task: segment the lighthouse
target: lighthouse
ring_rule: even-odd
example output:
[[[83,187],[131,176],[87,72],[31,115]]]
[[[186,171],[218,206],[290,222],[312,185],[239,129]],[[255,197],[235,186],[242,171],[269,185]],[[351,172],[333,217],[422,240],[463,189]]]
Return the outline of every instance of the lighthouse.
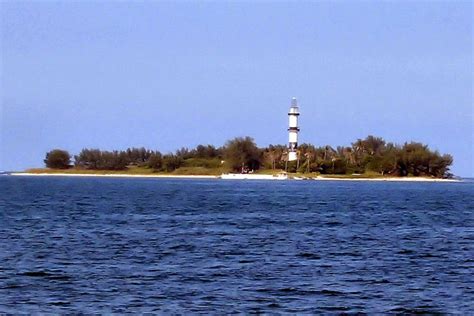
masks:
[[[298,106],[297,101],[295,97],[293,97],[292,100],[290,109],[288,113],[289,121],[289,129],[288,127],[289,135],[289,144],[288,148],[289,150],[288,157],[288,161],[293,161],[297,160],[298,133],[300,129],[299,130],[298,123],[298,116],[300,115]]]

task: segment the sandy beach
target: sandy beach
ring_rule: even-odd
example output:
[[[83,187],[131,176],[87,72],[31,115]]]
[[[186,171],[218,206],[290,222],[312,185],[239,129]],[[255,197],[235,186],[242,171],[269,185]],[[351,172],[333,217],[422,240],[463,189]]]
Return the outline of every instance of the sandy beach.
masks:
[[[381,182],[379,181],[402,182],[459,182],[462,180],[452,179],[441,179],[437,178],[417,177],[398,177],[376,178],[338,178],[322,177],[318,177],[313,180],[330,181],[376,181]]]
[[[123,174],[87,174],[55,173],[39,173],[17,172],[15,173],[11,173],[12,176],[44,176],[67,177],[100,177],[123,178],[167,178],[174,179],[172,178],[191,179],[219,179],[221,176],[209,175],[163,175],[155,174],[157,175]],[[327,181],[365,181],[388,182],[459,182],[462,180],[454,179],[445,179],[421,177],[403,177],[369,178],[349,178],[327,177],[317,176],[319,177],[305,179],[298,177],[287,179],[290,180],[304,180]],[[256,174],[253,178],[256,180],[282,180],[275,177],[261,176]],[[243,180],[253,180],[248,178],[247,178]]]
[[[26,173],[19,172],[17,173],[12,173],[9,175],[16,176],[47,176],[70,177],[109,177],[132,178],[178,178],[201,179],[214,179],[218,178],[217,176],[207,175],[155,175],[123,174],[84,174],[76,173],[78,174],[64,173]]]

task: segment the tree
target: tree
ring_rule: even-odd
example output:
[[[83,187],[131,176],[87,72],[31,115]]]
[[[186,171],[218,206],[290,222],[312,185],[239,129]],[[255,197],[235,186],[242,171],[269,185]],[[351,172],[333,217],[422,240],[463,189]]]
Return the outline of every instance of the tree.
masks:
[[[58,149],[54,149],[47,153],[44,162],[47,168],[58,169],[66,169],[70,167],[71,160],[71,156],[70,155],[67,151]]]
[[[186,159],[193,157],[191,152],[188,148],[184,147],[181,148],[176,151],[176,156],[183,160]]]
[[[239,137],[231,140],[226,143],[224,151],[224,156],[225,160],[229,167],[235,171],[239,171],[243,172],[246,169],[256,170],[259,169],[261,162],[260,151],[251,137]]]
[[[217,148],[211,145],[197,145],[195,149],[182,148],[173,153],[162,156],[160,152],[142,148],[129,148],[124,151],[104,151],[97,149],[83,149],[78,155],[74,156],[75,167],[80,169],[103,170],[123,170],[130,166],[145,167],[163,171],[171,172],[181,167],[194,168],[221,169],[224,158],[226,167],[239,172],[247,172],[251,170],[256,170],[262,167],[275,170],[280,169],[285,169],[291,172],[319,172],[323,174],[348,174],[355,173],[376,172],[382,175],[448,177],[452,176],[448,169],[453,164],[453,157],[449,155],[443,155],[436,151],[430,150],[428,146],[421,143],[412,142],[399,145],[388,142],[381,138],[370,135],[364,139],[357,139],[350,147],[338,146],[334,148],[328,145],[319,147],[309,144],[300,144],[298,148],[298,160],[294,162],[288,162],[288,149],[286,145],[270,145],[265,148],[259,149],[252,138],[248,137],[235,138],[229,141],[222,147]],[[70,155],[65,151],[56,149],[47,153],[44,162],[48,168],[68,168],[71,160]]]
[[[147,166],[150,168],[157,170],[161,170],[161,169],[163,165],[163,160],[162,156],[160,152],[154,152],[149,158],[147,162]]]
[[[101,151],[97,149],[83,149],[79,155],[75,156],[75,163],[76,167],[95,170],[121,170],[125,169],[129,163],[129,159],[127,151]]]
[[[192,149],[193,158],[214,158],[218,156],[219,154],[218,149],[217,149],[212,145],[198,145],[193,151]]]
[[[263,160],[265,167],[266,168],[270,169],[275,170],[275,168],[276,154],[274,150],[268,150],[268,149],[263,152]]]
[[[384,138],[376,137],[369,135],[366,139],[362,141],[364,149],[366,150],[368,154],[372,155],[379,154],[385,147],[386,142],[382,139]]]
[[[168,155],[164,155],[162,159],[162,169],[163,167],[164,171],[171,172],[177,169],[182,166],[183,160],[180,156],[179,156],[171,154],[166,154]]]
[[[415,142],[405,143],[403,147],[400,150],[397,165],[399,175],[405,176],[407,175],[422,176],[448,177],[452,176],[449,172],[449,166],[452,164],[453,160],[452,156],[446,155],[441,156],[437,151],[434,152],[430,150],[427,145]]]
[[[80,154],[75,156],[75,166],[79,168],[92,169],[100,169],[100,164],[102,152],[98,149],[89,149],[85,148],[87,149],[82,149],[80,153],[78,153]]]
[[[145,164],[148,160],[152,154],[152,151],[146,149],[142,147],[140,148],[128,148],[125,152],[125,154],[128,164],[141,166]]]
[[[450,171],[449,166],[452,165],[453,161],[453,157],[451,155],[447,154],[440,156],[438,152],[435,152],[430,159],[429,165],[430,169],[429,170],[430,174],[436,177],[445,177],[449,178],[453,176],[449,171]]]
[[[128,162],[126,152],[113,151],[113,152],[104,151],[103,153],[102,151],[101,164],[100,169],[111,170],[122,170],[127,168]]]

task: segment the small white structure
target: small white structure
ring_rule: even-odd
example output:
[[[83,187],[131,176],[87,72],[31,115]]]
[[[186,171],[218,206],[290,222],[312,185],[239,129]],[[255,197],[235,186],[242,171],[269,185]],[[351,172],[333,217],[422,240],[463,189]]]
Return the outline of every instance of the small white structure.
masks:
[[[298,118],[300,114],[296,99],[297,98],[293,97],[290,109],[288,114],[289,118],[289,129],[288,127],[289,135],[289,144],[288,161],[293,161],[297,160],[298,133],[300,130],[298,126]]]

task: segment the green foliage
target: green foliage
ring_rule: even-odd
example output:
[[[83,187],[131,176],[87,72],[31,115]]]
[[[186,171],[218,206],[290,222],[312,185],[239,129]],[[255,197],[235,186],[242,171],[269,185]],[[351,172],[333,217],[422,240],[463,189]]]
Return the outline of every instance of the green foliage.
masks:
[[[143,148],[128,148],[125,152],[127,159],[128,164],[130,165],[134,165],[141,166],[146,165],[151,156],[155,153],[142,147]]]
[[[226,143],[224,150],[224,157],[227,164],[231,169],[236,171],[253,170],[259,170],[261,163],[260,151],[256,145],[253,139],[249,137],[241,138],[243,137],[238,137],[231,140]]]
[[[287,146],[281,145],[269,145],[268,147],[263,149],[262,154],[262,163],[264,168],[273,170],[278,169],[284,169],[285,167],[286,158]]]
[[[194,158],[201,158],[205,159],[222,157],[222,150],[220,149],[216,149],[214,146],[210,145],[199,145],[191,152]]]
[[[155,170],[161,170],[163,166],[163,160],[162,156],[160,152],[155,152],[150,155],[146,163],[147,166]]]
[[[83,149],[79,154],[75,156],[75,166],[80,168],[96,170],[122,170],[126,168],[129,162],[126,152],[112,151],[101,151],[97,149]]]
[[[400,175],[410,175],[412,176],[429,175],[437,177],[441,177],[452,176],[449,172],[449,166],[452,164],[453,160],[452,156],[446,155],[441,156],[438,152],[433,152],[429,150],[427,146],[420,143],[413,142],[409,143],[405,143],[399,154],[398,161],[398,167]]]
[[[322,174],[359,174],[374,173],[382,175],[405,176],[418,176],[449,177],[453,176],[449,173],[449,166],[453,163],[453,158],[449,155],[441,155],[437,152],[431,151],[427,146],[420,143],[406,143],[402,146],[395,145],[392,143],[386,143],[382,138],[371,136],[364,139],[359,139],[349,147],[344,147],[340,146],[335,149],[330,146],[325,146],[317,148],[309,144],[303,144],[299,146],[299,165],[298,172],[318,172]],[[288,164],[288,171],[293,172],[297,171],[292,164]],[[264,150],[264,154],[269,151],[274,147],[270,146]],[[269,166],[267,158],[264,162],[266,167]],[[285,160],[286,156],[282,154],[281,159]]]
[[[320,166],[319,170],[321,174],[346,174],[347,172],[347,166],[346,162],[342,159],[338,159],[334,158],[329,161],[330,160],[324,160],[320,165]]]
[[[221,164],[221,159],[217,158],[204,158],[198,157],[196,158],[189,158],[185,160],[184,159],[183,166],[186,167],[194,167],[213,168],[217,168],[221,167],[222,163]]]
[[[196,158],[206,159],[221,158],[222,158],[222,148],[217,148],[211,145],[198,145],[197,147],[193,149],[189,149],[184,147],[176,151],[176,156],[177,156],[184,160]]]
[[[192,157],[193,156],[189,149],[185,147],[181,147],[183,148],[177,150],[175,155],[181,159],[187,159]]]
[[[75,167],[85,170],[104,170],[113,171],[141,169],[151,172],[160,172],[212,174],[229,170],[237,172],[243,172],[262,168],[277,172],[285,169],[291,172],[311,174],[315,173],[337,175],[367,174],[376,175],[450,177],[449,167],[453,164],[453,156],[440,154],[436,151],[431,151],[427,145],[414,142],[406,143],[401,146],[386,142],[382,138],[369,135],[364,139],[359,139],[349,146],[339,146],[335,148],[328,146],[316,147],[310,144],[301,144],[298,148],[298,161],[287,162],[288,149],[286,145],[270,145],[265,148],[259,149],[252,138],[248,137],[231,139],[223,147],[217,148],[211,145],[199,145],[192,149],[182,148],[173,153],[163,155],[158,151],[154,151],[143,148],[129,148],[124,151],[103,151],[96,149],[83,149],[75,158]],[[54,150],[46,154],[45,164],[50,168],[68,168],[70,163],[70,156],[66,151]]]
[[[162,164],[163,162],[162,170],[169,172],[171,172],[177,169],[182,165],[183,161],[184,160],[180,157],[176,155],[173,154],[163,155]]]
[[[292,173],[294,173],[298,171],[297,161],[288,161],[286,164],[286,171]]]
[[[54,149],[47,153],[46,154],[46,158],[45,156],[44,162],[47,168],[56,169],[67,169],[70,167],[71,161],[71,157],[69,153],[67,151],[58,149]]]

